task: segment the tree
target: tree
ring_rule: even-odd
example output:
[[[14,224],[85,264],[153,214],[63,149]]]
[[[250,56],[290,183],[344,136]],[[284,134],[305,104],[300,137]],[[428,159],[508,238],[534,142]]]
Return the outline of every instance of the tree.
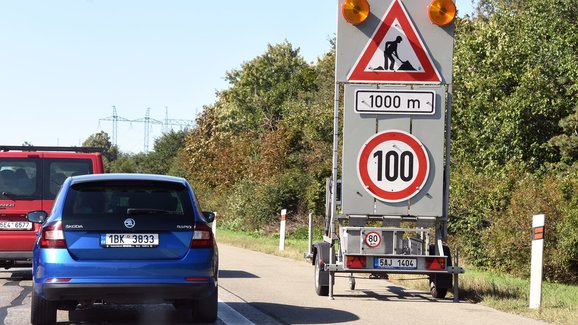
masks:
[[[124,153],[120,153],[115,161],[110,162],[110,166],[108,172],[115,173],[136,173],[138,172],[136,163],[134,158],[129,154]]]
[[[561,157],[558,167],[563,170],[571,168],[578,171],[578,104],[574,110],[574,114],[565,118],[560,121],[560,126],[563,130],[563,133],[557,136],[553,137],[550,141],[551,144],[559,149]]]
[[[148,154],[143,168],[147,173],[167,175],[171,171],[179,173],[178,163],[176,158],[178,157],[179,153],[184,146],[185,139],[188,132],[188,129],[177,131],[171,130],[167,133],[163,133],[162,136],[156,139],[154,144],[153,151]],[[175,176],[182,176],[180,171],[181,174]]]
[[[229,88],[219,92],[217,102],[205,108],[185,141],[184,165],[188,177],[199,194],[201,201],[211,208],[231,218],[231,223],[243,228],[252,229],[269,225],[280,208],[284,207],[293,210],[293,214],[305,214],[306,209],[322,206],[320,191],[324,186],[324,179],[330,172],[331,161],[332,103],[334,49],[314,65],[307,64],[289,42],[275,45],[269,45],[266,53],[242,65],[240,69],[228,72],[226,78],[231,84]]]
[[[103,154],[104,168],[105,172],[110,172],[111,166],[111,162],[115,161],[119,155],[119,150],[117,146],[111,143],[110,138],[106,132],[102,131],[89,136],[82,144],[83,146],[92,147],[97,147],[103,149]]]
[[[578,94],[578,58],[575,53],[578,43],[578,26],[575,22],[578,17],[578,2],[574,0],[541,1],[537,0],[514,1],[510,0],[483,1],[488,15],[458,21],[455,39],[456,45],[454,71],[454,111],[452,125],[454,156],[460,162],[468,163],[478,168],[500,169],[507,161],[514,160],[520,161],[533,171],[543,169],[545,164],[560,161],[560,151],[550,143],[550,139],[562,133],[559,121],[572,113],[576,105],[575,99]]]
[[[223,103],[219,107],[219,116],[226,131],[239,132],[250,130],[271,130],[275,128],[276,123],[284,117],[283,103],[290,98],[295,97],[301,90],[310,90],[312,86],[312,73],[306,62],[299,54],[299,50],[293,48],[291,44],[287,41],[281,44],[269,45],[266,53],[248,62],[244,63],[240,69],[227,72],[225,79],[231,84],[230,88],[223,91],[218,94]]]
[[[547,215],[547,229],[552,229],[545,241],[545,277],[552,280],[574,282],[578,280],[578,258],[576,227],[578,223],[576,169],[578,143],[576,134],[578,82],[578,57],[575,52],[578,45],[578,0],[481,0],[478,15],[472,18],[458,20],[455,34],[454,93],[452,124],[452,184],[450,200],[450,234],[456,237],[469,264],[524,276],[529,268],[527,236],[532,214],[543,213]]]

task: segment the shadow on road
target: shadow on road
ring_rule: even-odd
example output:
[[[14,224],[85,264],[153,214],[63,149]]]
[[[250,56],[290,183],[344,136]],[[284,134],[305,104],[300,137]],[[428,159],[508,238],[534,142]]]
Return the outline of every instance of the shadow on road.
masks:
[[[222,278],[259,278],[259,277],[251,273],[239,270],[219,270],[219,277]]]
[[[70,311],[68,317],[70,322],[58,324],[139,324],[163,325],[164,324],[189,324],[192,320],[192,315],[187,313],[187,310],[177,310],[170,304],[155,304],[133,305],[108,305],[95,305],[90,308]],[[216,324],[223,324],[218,321]]]
[[[0,271],[0,279],[3,279],[11,281],[18,281],[31,280],[32,278],[32,269],[30,268],[19,268],[17,269],[10,269],[6,270],[4,269]]]
[[[324,324],[349,322],[359,320],[358,316],[352,313],[340,310],[329,308],[304,307],[281,304],[267,303],[258,302],[249,304],[262,312],[282,323],[289,324]],[[243,303],[230,303],[229,301],[228,305],[235,308],[237,304],[245,304]],[[275,316],[276,315],[283,315],[282,320]]]
[[[24,300],[31,294],[32,290],[32,286],[20,282],[27,279],[27,278],[31,279],[31,274],[17,275],[13,274],[11,277],[2,278],[10,280],[2,284],[2,287],[19,287],[22,289],[19,294],[15,295],[8,305],[4,305],[0,307],[0,324],[5,324],[8,313],[9,308],[11,308],[23,305]]]
[[[421,302],[425,303],[429,302],[448,303],[453,303],[453,298],[441,298],[439,299],[433,298],[429,292],[416,290],[393,285],[385,286],[385,290],[375,289],[360,289],[343,294],[337,293],[333,294],[335,298],[360,299],[368,298],[372,300],[396,302]]]
[[[390,285],[391,286],[386,286],[387,293],[378,293],[373,291],[365,290],[362,291],[363,293],[376,299],[376,300],[387,301],[413,301],[434,302],[438,300],[431,297],[429,292],[415,291],[407,291],[408,289],[403,287]]]

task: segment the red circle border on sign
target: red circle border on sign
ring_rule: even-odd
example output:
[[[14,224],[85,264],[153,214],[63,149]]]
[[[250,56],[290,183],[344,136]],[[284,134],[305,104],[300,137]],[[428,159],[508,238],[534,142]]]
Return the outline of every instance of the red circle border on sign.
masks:
[[[376,231],[372,231],[368,233],[367,233],[365,237],[365,243],[368,247],[373,248],[378,248],[382,241],[382,236]],[[376,234],[378,236],[379,240],[376,245],[370,245],[367,240],[370,234]]]
[[[358,176],[368,192],[377,199],[393,203],[405,201],[416,195],[420,191],[427,180],[429,173],[429,159],[426,150],[419,140],[412,135],[403,131],[397,130],[388,130],[377,134],[370,138],[365,144],[358,157]],[[390,140],[394,140],[403,142],[411,147],[416,154],[420,167],[417,175],[414,181],[407,187],[401,191],[391,192],[385,191],[378,187],[371,179],[368,172],[367,165],[371,151],[379,144]]]

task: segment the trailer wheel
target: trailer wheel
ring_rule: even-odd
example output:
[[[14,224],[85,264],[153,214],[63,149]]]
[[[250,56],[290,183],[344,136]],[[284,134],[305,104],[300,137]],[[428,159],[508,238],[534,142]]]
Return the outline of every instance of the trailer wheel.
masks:
[[[447,274],[440,273],[438,274],[429,274],[430,288],[430,292],[433,298],[442,299],[446,297],[448,289],[452,287],[452,274]],[[451,253],[449,247],[445,245],[442,246],[444,255],[448,257],[447,262],[447,266],[452,266],[452,262]],[[430,255],[435,254],[435,245],[430,245],[429,249]]]
[[[329,292],[329,286],[327,285],[322,285],[322,279],[321,281],[322,276],[329,272],[323,270],[323,265],[321,265],[321,260],[319,252],[315,255],[315,275],[314,273],[315,290],[318,296],[328,296]]]
[[[355,277],[354,279],[353,274],[351,274],[351,276],[349,278],[349,289],[351,290],[355,290],[356,282]]]
[[[436,286],[432,284],[431,290],[431,294],[433,298],[440,299],[442,299],[446,297],[448,290],[447,288],[439,288]]]

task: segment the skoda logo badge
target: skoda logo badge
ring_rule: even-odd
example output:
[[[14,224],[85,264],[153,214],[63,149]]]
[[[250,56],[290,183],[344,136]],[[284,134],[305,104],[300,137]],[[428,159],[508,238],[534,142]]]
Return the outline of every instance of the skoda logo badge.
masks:
[[[133,228],[135,225],[135,220],[131,218],[127,218],[124,222],[125,227],[131,229],[129,228]]]

